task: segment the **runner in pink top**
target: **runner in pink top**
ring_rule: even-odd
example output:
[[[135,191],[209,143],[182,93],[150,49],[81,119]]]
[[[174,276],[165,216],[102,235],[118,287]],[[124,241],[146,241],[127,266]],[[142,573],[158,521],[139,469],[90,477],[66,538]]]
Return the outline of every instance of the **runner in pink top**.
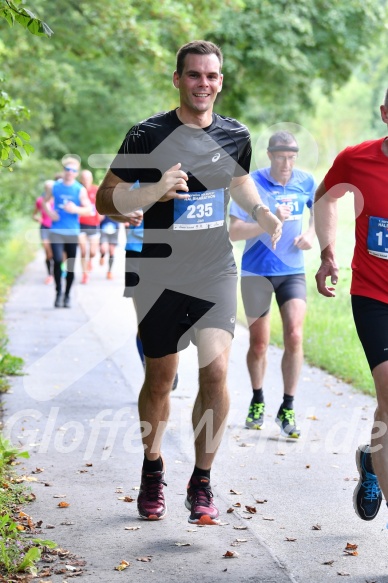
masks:
[[[48,214],[45,212],[43,204],[44,197],[43,195],[36,198],[35,205],[32,218],[40,224],[40,236],[45,253],[45,262],[48,273],[44,283],[49,284],[53,282],[52,250],[49,239],[49,231],[52,221]],[[45,183],[45,188],[54,184],[55,180],[47,180]]]

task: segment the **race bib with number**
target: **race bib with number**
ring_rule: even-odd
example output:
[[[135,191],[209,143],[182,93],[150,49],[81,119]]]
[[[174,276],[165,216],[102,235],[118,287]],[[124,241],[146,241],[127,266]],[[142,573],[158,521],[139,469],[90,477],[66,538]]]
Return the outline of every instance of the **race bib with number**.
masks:
[[[388,219],[370,216],[369,219],[367,243],[367,251],[372,255],[384,259],[388,259]]]
[[[276,207],[283,205],[290,207],[291,211],[289,216],[285,221],[297,220],[301,220],[303,211],[303,205],[300,205],[297,194],[291,194],[280,197],[278,195],[275,200],[277,200]]]
[[[196,230],[220,227],[224,225],[224,189],[218,189],[201,192],[192,192],[189,199],[174,199],[174,219],[173,230]]]

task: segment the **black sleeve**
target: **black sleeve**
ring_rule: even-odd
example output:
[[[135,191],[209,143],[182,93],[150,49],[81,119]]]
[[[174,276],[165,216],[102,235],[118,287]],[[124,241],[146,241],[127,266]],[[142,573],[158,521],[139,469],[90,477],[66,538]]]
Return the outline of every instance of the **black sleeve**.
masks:
[[[121,145],[117,154],[110,166],[111,171],[122,180],[129,183],[134,183],[138,181],[142,183],[153,183],[159,181],[161,177],[160,170],[150,167],[150,163],[147,160],[147,154],[153,151],[152,139],[152,135],[141,123],[134,126],[130,129]]]

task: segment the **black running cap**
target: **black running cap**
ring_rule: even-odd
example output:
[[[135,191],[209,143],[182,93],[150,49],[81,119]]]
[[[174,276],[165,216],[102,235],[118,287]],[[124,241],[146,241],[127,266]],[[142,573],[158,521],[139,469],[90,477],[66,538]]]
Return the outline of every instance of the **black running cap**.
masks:
[[[267,148],[267,151],[270,152],[286,151],[297,152],[299,151],[299,147],[298,146],[280,145],[274,145],[276,146],[271,146]]]

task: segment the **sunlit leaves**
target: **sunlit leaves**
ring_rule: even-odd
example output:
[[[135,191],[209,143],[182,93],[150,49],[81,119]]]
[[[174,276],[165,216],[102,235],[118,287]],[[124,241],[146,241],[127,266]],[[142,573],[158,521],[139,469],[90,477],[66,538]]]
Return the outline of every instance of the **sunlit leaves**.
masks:
[[[51,36],[53,32],[48,25],[37,17],[36,17],[34,13],[22,4],[21,0],[0,0],[0,16],[6,20],[10,26],[13,26],[16,22],[29,31],[31,34],[39,36],[45,35],[46,36]]]

